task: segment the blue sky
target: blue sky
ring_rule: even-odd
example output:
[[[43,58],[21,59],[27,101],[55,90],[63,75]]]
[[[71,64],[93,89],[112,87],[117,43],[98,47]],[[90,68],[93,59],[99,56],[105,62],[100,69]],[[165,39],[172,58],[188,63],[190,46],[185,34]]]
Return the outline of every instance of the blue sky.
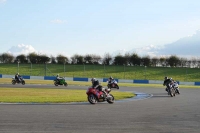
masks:
[[[172,43],[182,38],[195,34],[196,31],[200,29],[200,0],[118,0],[0,0],[0,53],[9,51],[15,54],[33,52],[55,55],[59,54],[63,54],[70,57],[75,54],[79,54],[83,55],[90,54],[104,55],[106,53],[111,53],[131,51],[140,52],[137,54],[149,54],[145,49],[151,47],[162,47],[166,44]],[[136,51],[139,49],[144,49],[143,51]]]

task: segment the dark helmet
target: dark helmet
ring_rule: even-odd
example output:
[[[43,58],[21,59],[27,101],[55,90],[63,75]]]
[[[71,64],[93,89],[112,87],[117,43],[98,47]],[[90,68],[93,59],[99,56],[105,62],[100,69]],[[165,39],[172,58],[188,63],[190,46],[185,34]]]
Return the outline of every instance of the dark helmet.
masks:
[[[57,77],[59,77],[59,74],[57,74]]]
[[[168,79],[167,75],[164,79],[166,79],[164,80]]]
[[[113,79],[111,75],[110,78],[111,79]]]

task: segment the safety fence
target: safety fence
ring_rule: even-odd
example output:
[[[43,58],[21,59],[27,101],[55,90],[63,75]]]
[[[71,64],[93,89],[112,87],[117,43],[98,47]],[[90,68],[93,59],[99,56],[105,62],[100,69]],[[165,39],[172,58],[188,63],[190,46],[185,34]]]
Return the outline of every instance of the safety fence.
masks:
[[[128,83],[143,84],[163,84],[163,81],[159,80],[138,80],[132,79],[134,80],[118,79],[114,79],[119,83]],[[57,77],[53,76],[33,76],[25,75],[21,75],[24,79],[39,80],[53,80]],[[91,78],[83,77],[65,77],[65,80],[70,81],[75,81],[90,82],[91,80]],[[200,85],[200,82],[187,82],[177,81],[179,85],[193,85],[197,86]],[[0,74],[0,78],[12,78],[15,76],[13,75],[4,75]],[[108,80],[108,78],[95,78],[97,79],[101,82],[107,82]]]

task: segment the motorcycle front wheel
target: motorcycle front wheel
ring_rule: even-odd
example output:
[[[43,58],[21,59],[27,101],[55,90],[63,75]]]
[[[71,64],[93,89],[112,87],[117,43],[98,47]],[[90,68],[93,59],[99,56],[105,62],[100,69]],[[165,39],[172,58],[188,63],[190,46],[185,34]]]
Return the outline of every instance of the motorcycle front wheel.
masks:
[[[23,79],[22,84],[23,85],[25,85],[25,81]]]
[[[172,87],[170,90],[170,96],[173,97],[175,96],[175,91]]]
[[[97,102],[97,101],[96,97],[92,94],[91,94],[89,95],[88,96],[88,101],[92,104],[96,104]]]
[[[107,98],[107,102],[111,104],[115,103],[114,102],[114,96],[112,94],[108,94],[111,95]]]
[[[116,88],[119,89],[119,87],[116,83]]]

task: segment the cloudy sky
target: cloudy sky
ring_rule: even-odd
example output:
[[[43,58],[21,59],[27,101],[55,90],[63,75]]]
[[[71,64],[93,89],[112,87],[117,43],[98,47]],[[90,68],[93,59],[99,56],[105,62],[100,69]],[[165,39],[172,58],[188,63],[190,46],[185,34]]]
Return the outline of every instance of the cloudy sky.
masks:
[[[200,49],[200,35],[199,31],[200,27],[200,0],[50,0],[0,0],[0,53],[9,52],[16,54],[22,53],[27,54],[30,52],[34,52],[51,55],[63,54],[67,56],[71,56],[75,54],[94,54],[103,55],[106,53],[117,53],[136,52],[140,55],[164,55],[173,54],[180,55],[199,56],[197,49]]]

